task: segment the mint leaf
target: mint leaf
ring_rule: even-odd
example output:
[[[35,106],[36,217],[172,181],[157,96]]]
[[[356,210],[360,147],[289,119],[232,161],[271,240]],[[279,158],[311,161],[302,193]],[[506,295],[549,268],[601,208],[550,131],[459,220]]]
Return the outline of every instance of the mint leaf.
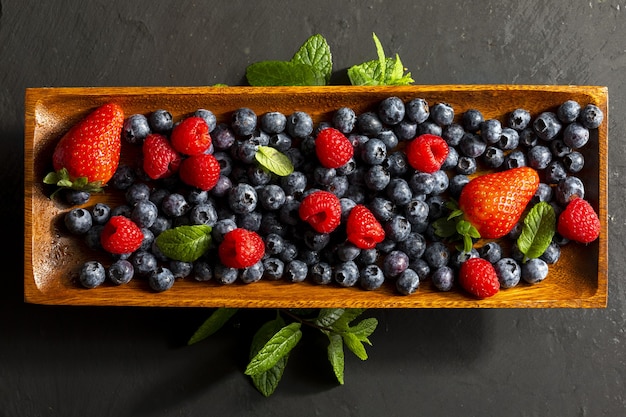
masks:
[[[349,332],[353,334],[361,341],[371,345],[371,343],[368,338],[375,330],[378,324],[378,320],[375,318],[368,318],[361,321],[356,325],[352,327],[350,327]]]
[[[546,202],[539,202],[531,209],[525,218],[521,234],[518,238],[517,243],[520,250],[525,256],[524,261],[531,258],[536,258],[542,255],[550,244],[554,235],[556,226],[556,216],[554,210],[550,204]]]
[[[279,61],[261,61],[248,66],[246,70],[246,77],[250,85],[255,86],[301,86],[322,85],[326,84],[323,74],[318,73],[315,68],[310,65],[297,62]]]
[[[367,353],[363,344],[361,341],[355,334],[348,332],[341,335],[346,347],[360,359],[365,361],[368,357]]]
[[[329,328],[344,314],[345,310],[342,308],[327,308],[323,309],[320,309],[318,316],[315,321],[315,325],[324,328]]]
[[[338,318],[332,326],[332,329],[341,332],[348,331],[349,327],[349,324],[353,321],[365,311],[365,309],[360,309],[353,308],[349,309],[345,309],[344,313]]]
[[[380,84],[383,84],[385,80],[385,75],[387,64],[386,56],[385,55],[384,50],[380,41],[377,36],[373,32],[373,39],[375,44],[378,57],[379,76],[378,80]]]
[[[259,146],[255,156],[256,160],[265,168],[279,176],[286,176],[290,174],[294,171],[294,167],[289,157],[272,147],[268,146]]]
[[[191,262],[195,261],[209,249],[211,242],[211,227],[206,225],[186,225],[163,231],[156,239],[156,244],[165,256],[178,261]]]
[[[405,69],[397,53],[394,58],[385,57],[384,50],[380,41],[374,33],[373,37],[379,59],[365,62],[348,68],[348,76],[352,85],[362,85],[366,86],[385,85],[407,85],[414,82],[410,73],[404,74]]]
[[[328,44],[325,38],[322,35],[318,34],[309,38],[301,47],[292,58],[291,62],[309,65],[320,75],[325,79],[325,85],[329,83],[332,72],[332,55]]]
[[[268,397],[275,391],[281,379],[288,360],[288,353],[278,360],[276,364],[266,371],[251,375],[252,382],[259,392]],[[271,338],[275,334],[285,325],[284,321],[279,314],[277,318],[266,323],[256,332],[253,338],[250,351],[250,359],[254,358],[263,347]]]
[[[295,347],[302,337],[302,333],[300,329],[302,323],[294,322],[282,328],[269,339],[268,341],[251,360],[247,366],[245,372],[246,375],[256,375],[267,371],[276,365],[280,359],[284,357]]]
[[[191,345],[200,342],[213,334],[223,327],[223,325],[239,310],[234,308],[218,308],[209,317],[196,331],[188,341],[188,345]]]
[[[338,382],[342,385],[344,384],[344,379],[345,357],[343,347],[343,340],[340,334],[333,333],[328,333],[329,343],[327,350],[328,358]]]
[[[373,86],[381,85],[380,80],[383,75],[379,61],[369,61],[350,67],[348,70],[348,76],[352,85]]]

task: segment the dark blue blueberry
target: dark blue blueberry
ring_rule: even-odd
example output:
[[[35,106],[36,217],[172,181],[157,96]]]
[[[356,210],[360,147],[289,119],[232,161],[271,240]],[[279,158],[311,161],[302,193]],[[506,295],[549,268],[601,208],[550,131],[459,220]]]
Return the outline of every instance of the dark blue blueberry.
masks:
[[[417,135],[430,134],[438,136],[441,136],[443,132],[443,127],[432,120],[429,119],[422,123],[417,126]]]
[[[593,104],[587,104],[581,111],[579,117],[580,122],[585,128],[590,129],[594,129],[598,128],[601,124],[603,120],[604,116],[602,110],[597,106]]]
[[[472,258],[476,258],[480,256],[478,250],[474,248],[472,248],[469,253],[461,250],[456,250],[451,254],[450,259],[448,265],[454,269],[458,270],[464,262]]]
[[[363,161],[368,164],[373,165],[377,165],[382,164],[387,156],[387,148],[381,140],[376,138],[372,138],[363,144],[360,149],[360,156]]]
[[[128,143],[134,145],[138,145],[142,144],[144,139],[151,133],[149,122],[146,116],[142,114],[133,114],[124,120],[122,131],[122,138]]]
[[[466,131],[474,133],[481,129],[481,125],[484,121],[484,117],[481,111],[476,109],[469,109],[463,113],[461,121],[463,127]]]
[[[149,251],[154,257],[157,261],[164,262],[169,262],[170,258],[167,257],[158,246],[156,243],[156,240],[153,240],[152,246]],[[134,263],[131,259],[131,263],[133,263],[133,267],[134,267]],[[142,252],[144,251],[139,251]]]
[[[506,257],[502,258],[494,264],[494,268],[499,281],[502,288],[512,288],[516,286],[520,281],[521,275],[521,268],[518,262],[512,258]]]
[[[210,262],[203,260],[198,260],[194,262],[192,275],[195,281],[203,282],[210,281],[213,277],[213,269]]]
[[[397,249],[407,254],[411,262],[422,257],[426,249],[427,244],[426,240],[423,235],[415,231],[411,231],[405,240],[398,242]]]
[[[392,203],[396,205],[403,206],[407,204],[411,201],[412,197],[412,191],[407,181],[401,178],[392,178],[385,190],[387,196]]]
[[[121,285],[126,284],[131,281],[134,275],[134,270],[133,266],[130,261],[121,259],[112,263],[106,271],[106,274],[109,280],[116,285]]]
[[[307,266],[311,266],[316,263],[320,262],[320,255],[318,251],[316,251],[304,248],[299,250],[298,257],[299,260],[304,262]]]
[[[354,200],[348,197],[340,197],[341,215],[341,221],[345,223],[350,212],[357,204]]]
[[[555,113],[551,112],[543,112],[534,120],[533,124],[533,128],[539,138],[546,141],[550,141],[554,139],[561,131],[562,125]]]
[[[368,136],[359,134],[351,134],[347,137],[349,141],[355,149],[356,150],[360,149],[364,143],[365,144],[370,139]]]
[[[285,202],[278,211],[280,220],[283,224],[288,225],[295,226],[299,224],[300,220],[299,213],[300,201],[291,196],[287,196]]]
[[[310,277],[313,282],[320,285],[327,285],[332,281],[333,277],[333,272],[332,268],[329,263],[323,262],[319,262],[310,267]]]
[[[542,260],[548,264],[552,264],[556,263],[559,259],[561,254],[561,248],[559,244],[555,242],[551,242],[551,243],[540,257]]]
[[[565,206],[572,200],[576,198],[585,198],[585,189],[583,181],[579,178],[575,176],[567,176],[567,177],[558,182],[555,192],[555,195],[557,200],[560,205]]]
[[[149,200],[143,200],[136,203],[132,210],[130,218],[141,228],[150,228],[158,216],[158,209],[156,205]]]
[[[359,283],[361,287],[366,290],[375,290],[381,287],[385,280],[384,274],[380,267],[374,264],[370,264],[361,269],[360,274]]]
[[[355,160],[353,156],[343,165],[337,168],[336,167],[336,171],[337,175],[344,176],[348,176],[352,174],[356,169],[357,165]]]
[[[343,287],[352,287],[358,282],[359,278],[359,272],[358,267],[354,261],[350,261],[337,264],[333,269],[332,273],[332,277],[333,281]]]
[[[219,263],[215,265],[213,275],[216,281],[221,284],[228,285],[233,283],[237,280],[239,273],[238,269],[225,266]]]
[[[494,241],[487,243],[478,249],[479,255],[482,258],[488,261],[493,264],[500,260],[502,257],[502,248],[500,244]]]
[[[403,295],[410,295],[416,292],[419,287],[420,281],[419,275],[414,270],[410,269],[405,269],[398,277],[395,283],[398,292]]]
[[[281,133],[285,130],[286,126],[286,122],[287,118],[283,113],[276,111],[268,112],[263,114],[260,119],[260,125],[262,130],[272,135],[275,135]]]
[[[511,169],[521,167],[527,166],[526,155],[520,150],[514,150],[505,157],[504,165],[507,169]]]
[[[172,223],[171,219],[168,218],[161,215],[159,215],[155,220],[150,228],[150,229],[155,236],[157,236],[164,231],[171,228],[172,227]]]
[[[83,190],[65,189],[63,193],[65,200],[70,206],[82,205],[88,202],[91,196],[89,192]]]
[[[385,99],[381,101],[378,107],[378,115],[380,119],[384,124],[391,125],[395,125],[404,119],[405,113],[405,106],[403,101],[398,97],[393,96]]]
[[[212,239],[215,243],[219,243],[223,241],[225,234],[237,228],[237,224],[234,220],[227,218],[220,218],[216,223],[214,227],[212,228],[211,233]]]
[[[392,219],[396,213],[396,209],[394,204],[389,200],[379,196],[373,198],[368,205],[368,207],[379,222],[386,222]]]
[[[375,264],[378,259],[378,251],[375,247],[371,249],[362,249],[357,257],[356,262],[359,266],[364,267],[368,265]]]
[[[250,142],[255,145],[260,146],[269,146],[271,138],[269,134],[264,131],[259,129],[255,129],[251,135],[246,136],[246,141]]]
[[[186,195],[186,200],[187,200],[189,204],[194,205],[202,204],[207,202],[208,200],[208,191],[197,189],[191,189]]]
[[[443,127],[442,132],[442,137],[446,142],[449,146],[454,147],[458,146],[461,140],[466,133],[466,129],[462,126],[456,123],[451,124]],[[473,133],[477,132],[474,130],[469,130],[468,128],[467,132]]]
[[[579,151],[574,151],[564,156],[562,161],[565,168],[568,172],[573,173],[577,173],[581,171],[584,166],[585,162],[584,157]]]
[[[162,213],[166,216],[171,218],[178,217],[185,215],[189,210],[190,206],[185,198],[182,194],[176,193],[172,193],[165,197],[162,202],[161,207]]]
[[[264,265],[262,261],[259,261],[254,264],[246,268],[242,268],[239,272],[239,279],[242,283],[247,284],[253,283],[259,281],[263,277],[264,273]]]
[[[174,276],[174,278],[184,278],[188,276],[192,273],[193,269],[193,262],[188,262],[176,260],[170,260],[168,264],[168,268]]]
[[[451,196],[458,199],[460,195],[463,188],[469,183],[470,179],[467,175],[463,174],[455,174],[450,180],[449,187],[449,191]]]
[[[312,137],[317,137],[322,131],[328,128],[332,128],[333,126],[331,122],[325,121],[320,121],[314,129],[311,135],[308,135]]]
[[[399,140],[397,136],[393,131],[394,130],[389,130],[383,129],[377,136],[377,138],[383,142],[388,150],[391,150],[396,148],[399,142]]]
[[[414,194],[419,195],[421,194],[426,195],[433,193],[435,186],[435,178],[432,174],[416,171],[409,179],[409,185]]]
[[[280,183],[286,195],[297,195],[303,193],[307,186],[307,180],[306,176],[303,172],[299,171],[294,171],[287,176],[281,177]]]
[[[503,128],[501,134],[500,139],[497,143],[497,145],[500,149],[507,150],[511,150],[517,148],[519,145],[519,135],[518,131],[508,127]]]
[[[311,116],[307,113],[302,111],[296,111],[287,117],[286,130],[288,134],[295,138],[303,138],[308,136],[312,134],[314,128],[313,123]]]
[[[429,276],[431,272],[431,269],[427,262],[421,258],[413,261],[409,264],[409,268],[415,271],[419,276],[421,281],[426,280]]]
[[[411,224],[404,216],[400,215],[395,215],[392,219],[387,222],[383,226],[385,233],[386,237],[391,240],[397,242],[401,242],[407,238],[411,232]]]
[[[557,111],[557,116],[561,122],[566,123],[570,123],[576,121],[580,114],[581,107],[579,103],[573,100],[567,100],[560,105]]]
[[[387,238],[385,238],[382,242],[377,244],[376,248],[379,252],[379,253],[387,255],[391,252],[396,249],[397,243],[397,242],[391,239]]]
[[[290,147],[283,152],[289,159],[294,167],[294,169],[300,169],[304,165],[305,161],[305,157],[300,149],[296,147]]]
[[[122,163],[123,164],[119,164],[117,169],[109,182],[112,187],[117,190],[127,190],[134,182],[135,184],[136,176],[134,169],[130,166]]]
[[[433,121],[439,125],[442,126],[450,125],[454,119],[454,111],[453,107],[449,104],[444,102],[438,102],[430,108],[430,115]]]
[[[469,175],[473,174],[477,171],[478,167],[477,163],[476,158],[468,156],[461,156],[458,160],[455,169],[458,174]]]
[[[509,231],[507,235],[506,235],[509,239],[514,240],[518,239],[523,229],[523,224],[520,220],[520,222],[516,223],[513,228]]]
[[[256,155],[259,146],[255,143],[247,140],[237,141],[231,148],[233,158],[246,164],[251,164],[256,161]]]
[[[261,223],[261,226],[259,230],[260,233],[265,236],[272,233],[277,234],[280,236],[285,237],[288,232],[286,225],[282,224],[279,219],[278,213],[272,212],[266,212],[263,216]]]
[[[449,291],[453,288],[455,276],[454,271],[451,267],[447,266],[442,266],[434,271],[431,278],[433,284],[437,290],[445,292]]]
[[[532,198],[532,202],[536,204],[536,203],[541,202],[548,202],[552,200],[553,195],[553,191],[552,187],[548,184],[543,182],[540,182],[534,196]]]
[[[546,168],[552,160],[552,153],[550,149],[546,146],[542,145],[536,145],[528,150],[527,155],[527,165],[537,170],[542,170]]]
[[[152,252],[144,251],[137,251],[129,259],[133,266],[135,273],[139,276],[148,276],[158,268],[158,262],[156,256]]]
[[[409,267],[410,260],[407,254],[402,251],[398,250],[393,250],[384,256],[382,266],[382,270],[386,277],[395,278],[397,277]]]
[[[450,256],[450,252],[447,246],[442,242],[431,242],[427,247],[424,253],[424,260],[428,263],[431,268],[435,269],[439,268],[448,264]]]
[[[449,179],[448,175],[445,171],[439,170],[431,174],[434,180],[434,185],[432,193],[433,195],[437,195],[441,194],[447,190],[449,186]]]
[[[215,114],[211,111],[206,109],[200,108],[201,109],[197,109],[194,113],[194,116],[202,118],[208,126],[209,132],[211,132],[215,129],[217,124],[217,120]]]
[[[476,158],[483,154],[487,148],[487,144],[479,135],[471,133],[466,133],[461,140],[458,147],[462,154],[469,157]]]
[[[175,278],[172,272],[168,268],[164,267],[159,267],[151,273],[148,277],[148,283],[151,289],[156,292],[162,292],[170,289],[174,284]]]
[[[218,219],[218,214],[213,204],[207,202],[192,206],[189,212],[189,218],[192,224],[199,225],[206,225],[212,227],[217,223]]]
[[[356,125],[358,132],[364,135],[371,137],[375,137],[381,132],[383,128],[383,123],[375,112],[368,111],[370,112],[364,112],[357,115]]]
[[[577,149],[582,147],[586,145],[589,139],[589,129],[578,123],[572,123],[567,125],[563,132],[563,142],[569,147],[573,149]]]
[[[93,250],[102,250],[101,241],[100,239],[102,230],[105,227],[102,225],[98,225],[96,224],[91,227],[84,236],[87,247]]]
[[[343,242],[338,244],[336,248],[336,254],[339,260],[343,262],[349,261],[353,261],[359,256],[361,249],[349,242]]]
[[[519,141],[520,145],[531,147],[537,144],[539,138],[532,128],[529,127],[519,132]]]
[[[549,184],[557,184],[562,180],[567,177],[568,174],[564,165],[560,160],[554,160],[546,167],[545,172],[545,181]]]
[[[173,126],[173,119],[172,114],[168,111],[164,109],[158,109],[151,113],[148,118],[149,125],[152,131],[158,133],[167,133],[172,130]]]
[[[160,207],[164,198],[172,192],[167,189],[158,187],[152,190],[149,197],[149,200],[159,207]]]
[[[376,191],[381,191],[385,189],[391,180],[391,176],[389,172],[381,165],[373,165],[366,171],[364,179],[366,185],[368,189]]]
[[[509,114],[508,121],[508,127],[517,130],[515,131],[520,131],[528,127],[531,120],[531,116],[529,111],[524,109],[519,108],[514,110]]]
[[[75,208],[67,212],[64,216],[64,223],[66,227],[69,232],[75,235],[82,235],[87,233],[93,224],[92,216],[88,210],[84,208]]]
[[[500,140],[502,132],[502,126],[500,121],[496,119],[486,119],[481,125],[481,136],[486,143],[491,144],[496,144]]]
[[[332,179],[336,177],[336,169],[332,168],[327,168],[323,166],[316,166],[313,171],[313,178],[315,182],[319,185],[329,185]]]
[[[99,286],[105,281],[106,277],[106,272],[104,266],[100,262],[94,261],[86,261],[81,267],[79,274],[79,281],[83,287],[91,289]]]
[[[154,233],[148,228],[141,228],[141,233],[142,231],[143,237],[142,242],[138,250],[143,250],[148,251],[151,249],[153,242],[154,244],[155,237]]]
[[[263,260],[263,278],[270,280],[279,280],[283,277],[284,271],[284,262],[276,257],[268,257]]]
[[[423,224],[428,218],[429,211],[429,207],[427,203],[423,200],[414,198],[404,207],[404,215],[407,220],[412,224]]]
[[[260,188],[258,194],[258,198],[261,205],[264,209],[269,210],[278,210],[285,202],[286,198],[284,190],[279,185],[275,184],[267,184]]]
[[[246,107],[236,109],[231,116],[231,127],[235,135],[242,136],[248,136],[253,134],[256,128],[257,124],[257,116],[255,112],[251,109]]]
[[[406,117],[411,121],[415,123],[422,123],[427,120],[430,115],[430,110],[427,101],[421,98],[416,98],[409,101],[406,105]]]
[[[265,253],[270,256],[279,255],[284,249],[284,241],[283,237],[275,233],[271,233],[266,235],[264,240],[265,246]]]
[[[417,124],[412,122],[405,119],[398,124],[393,127],[393,130],[399,141],[406,141],[411,140],[417,136],[418,126]]]
[[[296,259],[298,255],[298,248],[296,244],[292,241],[286,240],[284,243],[284,250],[277,256],[286,263],[288,263]]]
[[[126,190],[125,195],[126,201],[129,206],[133,206],[140,201],[144,201],[149,200],[151,193],[151,189],[147,184],[143,183],[135,183]]]
[[[526,282],[530,284],[534,284],[538,283],[542,281],[547,277],[549,268],[546,262],[539,258],[533,258],[522,264],[521,271],[521,278]]]
[[[272,179],[272,175],[270,171],[259,165],[251,165],[248,169],[248,181],[250,185],[255,186],[261,186],[269,183]]]
[[[338,175],[331,180],[329,184],[325,188],[326,190],[336,195],[337,197],[342,198],[347,192],[350,185],[347,176],[343,175]]]
[[[130,218],[131,213],[133,209],[129,206],[125,204],[121,204],[112,208],[111,213],[111,217],[116,216],[122,216]]]
[[[213,189],[210,190],[211,195],[217,197],[223,197],[229,192],[233,185],[229,177],[222,175],[220,175],[216,184]]]
[[[354,110],[350,108],[346,107],[340,107],[333,115],[332,122],[332,126],[341,132],[346,135],[350,133],[354,130],[356,123],[357,118]]]
[[[285,133],[279,133],[272,135],[269,139],[269,145],[278,150],[284,153],[292,147],[292,137]]]
[[[237,214],[236,218],[236,222],[239,227],[252,231],[258,232],[261,227],[263,215],[257,211],[250,212]]]
[[[252,212],[256,208],[258,201],[258,196],[255,188],[246,183],[239,183],[230,190],[228,194],[228,206],[235,214],[240,214]]]
[[[211,133],[212,143],[216,150],[224,150],[228,149],[235,143],[236,139],[235,134],[228,124],[224,123],[219,123]]]
[[[554,157],[561,158],[568,154],[572,152],[572,148],[566,145],[562,139],[555,139],[550,142],[549,143],[549,147]]]
[[[306,263],[298,259],[295,259],[288,262],[285,266],[283,276],[288,282],[296,283],[301,282],[305,280],[308,274],[308,267]]]

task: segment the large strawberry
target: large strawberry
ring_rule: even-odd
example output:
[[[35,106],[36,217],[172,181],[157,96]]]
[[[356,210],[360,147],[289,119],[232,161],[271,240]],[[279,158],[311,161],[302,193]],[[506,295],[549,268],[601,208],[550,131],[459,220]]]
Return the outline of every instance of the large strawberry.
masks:
[[[102,186],[108,182],[115,172],[119,163],[121,147],[121,133],[124,121],[124,113],[121,107],[114,103],[108,103],[97,108],[76,124],[63,136],[56,146],[53,155],[53,167],[55,171],[48,174],[44,179],[45,184],[54,184],[62,188],[69,188],[91,192],[100,191]]]

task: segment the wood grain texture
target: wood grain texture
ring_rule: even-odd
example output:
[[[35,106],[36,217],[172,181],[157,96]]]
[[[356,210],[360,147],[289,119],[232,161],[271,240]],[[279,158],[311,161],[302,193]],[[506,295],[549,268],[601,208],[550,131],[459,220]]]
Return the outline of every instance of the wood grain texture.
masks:
[[[277,307],[416,308],[531,308],[558,307],[593,308],[606,307],[608,291],[607,173],[608,157],[608,91],[606,87],[587,86],[479,85],[438,85],[433,86],[379,87],[287,87],[283,88],[233,87],[176,87],[45,88],[27,89],[25,99],[25,150],[24,297],[28,303],[67,305],[273,308]],[[310,113],[316,122],[329,119],[333,111],[342,106],[352,107],[358,112],[374,109],[379,101],[393,94],[407,101],[418,96],[432,103],[442,101],[452,104],[457,116],[470,108],[479,109],[488,118],[504,119],[509,112],[517,108],[526,108],[534,116],[543,111],[553,110],[566,99],[577,100],[580,104],[594,103],[604,111],[605,119],[583,151],[586,165],[580,175],[586,183],[587,198],[599,214],[602,225],[600,239],[587,246],[572,244],[565,247],[559,262],[550,266],[550,274],[544,282],[533,286],[524,284],[512,289],[503,290],[490,299],[476,301],[457,289],[446,293],[438,292],[426,281],[413,296],[399,296],[389,283],[377,291],[314,285],[309,283],[259,282],[250,285],[238,284],[226,286],[189,280],[178,281],[170,291],[154,294],[141,279],[120,287],[107,284],[92,290],[83,289],[76,282],[77,270],[86,259],[98,259],[109,262],[107,257],[90,251],[79,239],[67,236],[62,227],[62,215],[68,208],[48,198],[50,190],[42,185],[42,178],[50,169],[52,152],[59,137],[93,108],[113,100],[122,106],[126,114],[147,113],[160,108],[168,109],[177,120],[200,108],[211,109],[220,121],[228,120],[231,112],[240,107],[249,107],[259,114],[269,111],[280,111],[287,114],[300,110]],[[91,198],[89,207],[98,201],[115,202],[123,199],[112,191]],[[137,151],[125,147],[122,161],[130,161],[137,156]]]

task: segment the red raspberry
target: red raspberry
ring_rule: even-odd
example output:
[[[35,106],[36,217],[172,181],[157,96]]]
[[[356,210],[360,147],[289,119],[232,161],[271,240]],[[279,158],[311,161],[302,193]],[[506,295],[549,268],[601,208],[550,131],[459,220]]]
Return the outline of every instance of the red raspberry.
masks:
[[[304,198],[299,207],[299,215],[302,220],[310,224],[314,230],[320,233],[329,233],[336,229],[339,225],[341,220],[341,204],[339,198],[333,193],[326,191],[315,191]]]
[[[574,198],[566,207],[559,217],[558,221],[557,230],[559,234],[568,239],[585,244],[590,243],[598,238],[600,231],[600,222],[598,217],[592,206],[585,200],[581,198]]]
[[[372,249],[379,243],[383,241],[385,237],[385,233],[383,228],[370,210],[363,205],[356,205],[350,212],[348,216],[346,228],[347,235],[347,239],[356,246],[362,249]]]
[[[427,173],[433,173],[439,170],[446,159],[448,155],[449,149],[448,145],[444,139],[436,135],[428,134],[423,134],[414,139],[407,144],[405,150],[409,164],[416,170]]]
[[[201,154],[188,157],[182,161],[179,174],[181,181],[188,185],[207,191],[213,188],[217,183],[219,179],[221,170],[220,165],[216,158],[211,154]]]
[[[316,153],[319,160],[322,165],[327,168],[338,168],[346,164],[353,156],[354,152],[354,148],[346,136],[338,130],[333,128],[325,128],[316,136],[315,145]]]
[[[194,116],[185,119],[173,128],[171,135],[171,141],[174,148],[179,152],[186,155],[196,155],[201,154],[207,151],[211,144],[211,138],[209,132],[209,128],[205,120],[200,117]]]
[[[168,177],[177,172],[181,162],[181,156],[172,146],[165,136],[158,134],[150,134],[144,140],[142,149],[143,153],[143,169],[150,178],[157,179]]]
[[[474,296],[483,299],[494,295],[500,290],[500,284],[495,270],[492,264],[484,258],[471,258],[463,263],[459,271],[459,282],[462,288]]]
[[[104,227],[101,233],[101,244],[103,249],[112,254],[126,254],[134,252],[141,246],[144,236],[138,225],[128,218],[120,215],[111,217]]]
[[[227,267],[236,268],[244,268],[249,267],[261,260],[265,252],[265,246],[262,238],[255,232],[242,228],[237,228],[225,234],[223,239],[218,248],[218,252],[221,263]]]

